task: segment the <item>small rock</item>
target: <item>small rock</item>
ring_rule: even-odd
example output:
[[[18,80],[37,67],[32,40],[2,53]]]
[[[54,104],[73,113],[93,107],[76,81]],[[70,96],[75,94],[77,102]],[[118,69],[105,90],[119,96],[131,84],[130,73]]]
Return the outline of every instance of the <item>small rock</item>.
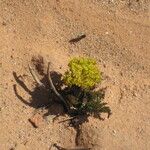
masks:
[[[46,117],[46,121],[51,124],[52,122],[53,124],[54,118],[57,116],[54,115],[49,115]]]
[[[120,75],[123,76],[123,74],[124,73],[120,72]]]
[[[103,120],[107,119],[108,118],[108,114],[106,113],[101,113],[100,116],[102,119]]]
[[[138,93],[135,91],[133,91],[132,94],[135,98],[136,97],[138,96]]]
[[[117,131],[116,133],[116,130],[112,130],[114,136],[115,134],[116,136]]]
[[[5,26],[6,26],[6,22],[2,22],[2,25]]]
[[[29,121],[33,126],[33,127],[37,128],[43,125],[45,121],[41,114],[38,114],[38,113],[34,115],[30,118],[29,117]]]
[[[103,67],[106,68],[106,64],[103,64]]]

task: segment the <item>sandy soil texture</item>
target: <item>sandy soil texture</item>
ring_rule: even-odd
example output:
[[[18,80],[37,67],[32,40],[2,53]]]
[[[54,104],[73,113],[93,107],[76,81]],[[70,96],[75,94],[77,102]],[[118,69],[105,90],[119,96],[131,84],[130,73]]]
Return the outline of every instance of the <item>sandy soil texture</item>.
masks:
[[[0,0],[0,150],[50,150],[53,143],[56,143],[61,146],[67,148],[75,147],[76,145],[81,146],[90,147],[94,150],[150,150],[150,49],[150,5],[149,0]],[[46,118],[37,129],[33,127],[29,120],[38,106],[47,103],[46,94],[38,90],[28,70],[28,63],[33,64],[32,57],[43,60],[43,71],[45,71],[47,66],[47,62],[51,62],[52,70],[62,73],[66,70],[68,61],[75,56],[89,56],[96,59],[103,74],[103,80],[100,87],[107,88],[106,93],[105,100],[111,108],[113,113],[111,117],[102,121],[90,117],[89,122],[83,124],[80,128],[80,132],[76,140],[76,130],[65,123],[57,123],[68,117],[61,115],[54,123],[50,120],[58,113],[62,113],[64,109],[59,106],[53,106]],[[74,44],[68,41],[83,33],[87,36]],[[44,78],[41,72],[40,79]]]

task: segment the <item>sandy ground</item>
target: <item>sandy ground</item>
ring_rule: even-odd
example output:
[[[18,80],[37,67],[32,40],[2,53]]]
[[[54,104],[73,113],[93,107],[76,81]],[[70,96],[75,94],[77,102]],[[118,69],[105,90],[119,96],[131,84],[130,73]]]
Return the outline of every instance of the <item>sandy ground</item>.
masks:
[[[150,53],[149,49],[150,45],[150,21],[149,17],[150,13],[150,7],[149,0],[0,0],[0,93],[0,150],[49,150],[52,143],[56,143],[61,146],[66,147],[75,147],[76,130],[71,127],[67,127],[67,123],[50,122],[55,113],[48,116],[46,122],[38,128],[34,128],[28,120],[33,114],[37,107],[46,102],[44,94],[39,95],[35,90],[36,86],[28,70],[28,66],[33,56],[37,57],[39,55],[43,57],[45,68],[47,67],[47,61],[51,62],[52,70],[62,73],[66,70],[69,59],[75,56],[90,56],[96,59],[103,74],[103,80],[100,87],[107,87],[105,100],[112,109],[113,114],[110,118],[103,121],[90,117],[89,122],[83,124],[80,128],[80,133],[77,140],[78,145],[90,147],[94,150],[150,150]],[[82,33],[86,34],[86,38],[74,44],[70,44],[68,41]],[[21,84],[18,84],[14,75],[20,76],[27,88],[22,88]],[[16,85],[17,91],[21,98],[17,96],[14,90],[14,85]],[[63,120],[66,116],[60,116],[58,120]],[[23,103],[21,96],[27,103]],[[63,111],[59,106],[60,112]]]

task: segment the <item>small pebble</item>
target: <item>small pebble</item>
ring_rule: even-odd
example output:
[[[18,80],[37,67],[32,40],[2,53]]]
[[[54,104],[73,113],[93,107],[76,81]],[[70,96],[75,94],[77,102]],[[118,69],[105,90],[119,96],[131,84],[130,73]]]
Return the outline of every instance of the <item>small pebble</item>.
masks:
[[[38,114],[33,115],[30,119],[29,117],[29,121],[33,126],[33,127],[37,128],[43,125],[44,124],[44,120],[42,116],[43,115],[41,115],[37,113]]]
[[[116,134],[116,130],[114,130],[112,131],[114,135]]]
[[[46,121],[51,124],[51,122],[52,124],[55,117],[55,115],[50,115],[46,117]]]
[[[2,25],[5,26],[6,26],[6,22],[2,22]]]

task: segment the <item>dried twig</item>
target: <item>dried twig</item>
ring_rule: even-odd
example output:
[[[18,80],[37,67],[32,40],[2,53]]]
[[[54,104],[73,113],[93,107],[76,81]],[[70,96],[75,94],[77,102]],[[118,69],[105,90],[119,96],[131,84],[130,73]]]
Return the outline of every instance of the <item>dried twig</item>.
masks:
[[[59,150],[91,150],[91,148],[78,147],[74,148],[64,148],[60,146],[59,147],[56,143],[52,145],[57,148]]]
[[[68,104],[62,96],[56,89],[52,81],[50,74],[50,61],[48,64],[47,74],[50,86],[51,86],[51,88],[61,101],[62,101],[66,108],[69,113],[70,109],[70,108]]]
[[[37,84],[41,87],[45,88],[45,86],[38,78],[33,69],[29,64],[28,67],[29,65],[29,70],[33,78]]]
[[[68,120],[68,122],[74,119],[76,117],[72,117],[58,122],[59,123],[67,122]]]
[[[82,39],[86,37],[86,35],[84,34],[80,34],[82,35],[78,35],[77,37],[70,40],[69,39],[69,43],[74,44],[72,43],[76,43]]]

